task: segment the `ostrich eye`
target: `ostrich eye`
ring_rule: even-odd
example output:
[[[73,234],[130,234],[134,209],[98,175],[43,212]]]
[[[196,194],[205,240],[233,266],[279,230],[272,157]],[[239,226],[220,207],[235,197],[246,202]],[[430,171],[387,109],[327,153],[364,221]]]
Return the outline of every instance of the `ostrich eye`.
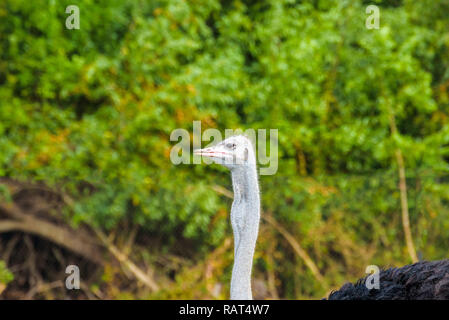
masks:
[[[226,147],[229,149],[235,150],[234,149],[236,148],[236,144],[234,143],[229,143],[225,145],[227,146]]]

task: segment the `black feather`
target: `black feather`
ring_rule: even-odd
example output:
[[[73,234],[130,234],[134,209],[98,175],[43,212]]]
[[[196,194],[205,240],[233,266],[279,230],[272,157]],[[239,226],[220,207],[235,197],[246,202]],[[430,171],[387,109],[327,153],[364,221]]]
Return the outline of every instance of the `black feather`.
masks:
[[[330,300],[430,300],[449,300],[449,260],[442,260],[438,261],[424,261],[398,268],[391,268],[380,271],[380,289],[368,289],[365,284],[367,277],[358,280],[355,285],[351,283],[346,283],[338,290],[331,293],[328,298]]]

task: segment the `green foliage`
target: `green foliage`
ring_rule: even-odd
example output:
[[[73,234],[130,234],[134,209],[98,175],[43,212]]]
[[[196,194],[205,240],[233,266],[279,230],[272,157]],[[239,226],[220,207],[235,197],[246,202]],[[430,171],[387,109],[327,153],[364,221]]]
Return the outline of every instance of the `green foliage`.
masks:
[[[7,269],[5,264],[4,261],[0,260],[0,284],[7,284],[13,280],[14,278],[13,274]]]
[[[405,1],[375,1],[381,8],[380,30],[365,29],[367,1],[293,1],[289,0],[239,1],[198,0],[192,1],[80,1],[81,30],[67,30],[65,8],[71,1],[30,1],[4,0],[0,5],[0,176],[43,181],[70,194],[76,201],[67,213],[72,223],[85,222],[108,230],[128,219],[153,235],[163,236],[167,246],[185,238],[193,240],[195,252],[202,252],[220,244],[229,230],[226,214],[230,204],[209,187],[214,184],[230,187],[229,175],[216,166],[171,165],[169,134],[176,128],[192,129],[192,121],[201,119],[203,128],[279,128],[280,149],[279,172],[274,176],[261,177],[263,207],[280,221],[287,222],[324,271],[328,270],[330,282],[337,283],[343,271],[332,266],[343,264],[348,268],[361,268],[362,262],[383,264],[408,261],[400,221],[400,205],[394,152],[399,148],[405,156],[412,231],[419,252],[428,260],[447,257],[447,246],[443,240],[449,238],[448,181],[449,137],[449,6],[445,0]],[[339,238],[361,249],[373,244],[377,251],[353,266],[345,259],[361,257],[328,254],[341,249],[332,246]],[[285,286],[285,297],[321,296],[324,290],[301,291]],[[291,284],[300,261],[287,263],[274,269],[287,268],[282,281]],[[399,133],[391,134],[390,121],[394,116]],[[353,274],[363,275],[363,269],[352,270]]]

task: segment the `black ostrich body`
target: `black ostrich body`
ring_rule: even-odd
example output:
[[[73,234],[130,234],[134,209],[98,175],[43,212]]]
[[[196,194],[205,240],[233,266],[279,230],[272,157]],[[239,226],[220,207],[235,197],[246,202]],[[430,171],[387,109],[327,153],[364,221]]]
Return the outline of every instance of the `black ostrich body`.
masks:
[[[438,300],[449,300],[449,260],[442,260],[438,261],[424,261],[398,268],[391,268],[380,271],[379,281],[380,285],[380,289],[368,289],[365,284],[367,277],[358,280],[356,284],[348,283],[344,284],[339,290],[332,292],[329,296],[328,300],[427,300],[431,299]]]

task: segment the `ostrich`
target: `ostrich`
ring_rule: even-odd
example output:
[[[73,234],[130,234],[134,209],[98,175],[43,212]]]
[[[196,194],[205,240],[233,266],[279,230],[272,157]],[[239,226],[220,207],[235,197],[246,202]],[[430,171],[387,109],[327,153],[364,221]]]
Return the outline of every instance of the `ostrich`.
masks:
[[[194,154],[209,158],[214,162],[230,169],[234,194],[230,217],[234,236],[234,263],[232,271],[230,294],[230,300],[252,300],[251,279],[252,264],[259,226],[260,216],[260,200],[255,152],[251,142],[246,136],[238,135],[226,139],[212,147],[194,150]],[[357,281],[355,285],[351,283],[344,284],[339,290],[330,293],[328,300],[382,300],[405,299],[409,300],[432,299],[449,299],[449,259],[440,261],[423,261],[400,268],[392,268],[380,271],[379,276],[380,289],[368,289],[365,284],[367,278],[363,278]]]
[[[256,165],[256,160],[254,150],[249,139],[243,136],[236,136],[226,139],[213,147],[209,148],[194,150],[194,154],[201,155],[210,158],[216,163],[220,164],[230,169],[231,173],[234,195],[230,216],[234,237],[234,263],[232,271],[230,294],[231,300],[252,300],[251,281],[251,274],[254,252],[258,233],[260,217],[260,199]]]

